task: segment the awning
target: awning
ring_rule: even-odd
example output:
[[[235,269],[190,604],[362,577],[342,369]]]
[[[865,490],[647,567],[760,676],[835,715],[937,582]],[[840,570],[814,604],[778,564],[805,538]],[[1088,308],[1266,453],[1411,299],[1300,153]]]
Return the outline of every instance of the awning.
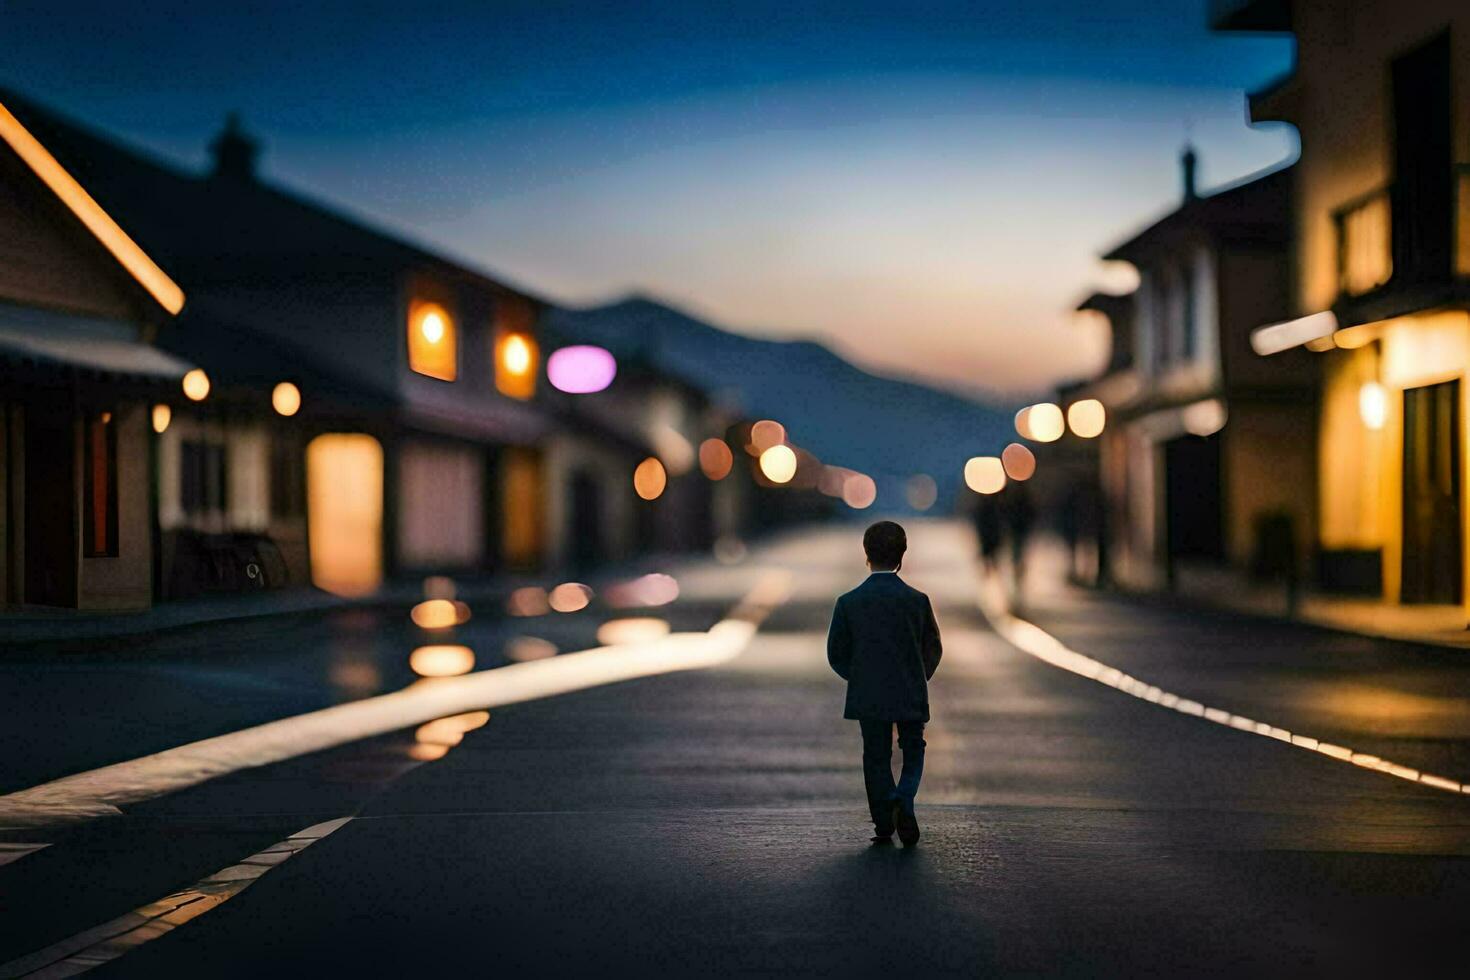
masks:
[[[137,339],[137,327],[127,323],[61,314],[22,307],[0,306],[0,361],[26,362],[81,369],[122,377],[172,381],[179,379],[192,368],[188,363]]]

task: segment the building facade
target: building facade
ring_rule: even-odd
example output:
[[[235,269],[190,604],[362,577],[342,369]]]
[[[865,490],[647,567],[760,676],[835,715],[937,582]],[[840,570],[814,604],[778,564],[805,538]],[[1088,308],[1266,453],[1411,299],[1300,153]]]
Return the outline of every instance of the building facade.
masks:
[[[1470,7],[1452,0],[1340,4],[1321,0],[1276,0],[1270,3],[1218,3],[1213,24],[1217,29],[1292,32],[1297,40],[1298,63],[1289,77],[1250,98],[1252,120],[1290,123],[1300,132],[1292,320],[1258,329],[1255,347],[1270,360],[1310,349],[1323,376],[1317,455],[1320,517],[1316,529],[1324,585],[1400,603],[1466,605],[1466,388],[1470,359],[1470,127],[1461,108],[1470,100]]]
[[[1134,266],[1140,285],[1129,295],[1095,294],[1078,308],[1106,320],[1113,339],[1112,356],[1102,377],[1067,391],[1067,403],[1096,398],[1106,407],[1109,421],[1098,448],[1100,515],[1090,522],[1100,532],[1098,577],[1136,588],[1172,587],[1193,574],[1208,578],[1221,570],[1296,578],[1306,566],[1314,517],[1311,494],[1301,490],[1312,483],[1313,380],[1299,359],[1265,362],[1250,349],[1250,329],[1288,306],[1291,169],[1281,170],[1206,194],[1195,191],[1195,154],[1187,150],[1183,158],[1184,194],[1182,205],[1102,256]]]
[[[157,430],[158,521],[162,538],[160,579],[165,595],[312,583],[341,593],[368,593],[390,576],[534,568],[549,560],[545,448],[566,422],[544,399],[538,324],[543,304],[533,296],[261,180],[256,167],[259,148],[232,120],[211,146],[214,164],[203,176],[183,173],[17,96],[17,113],[51,141],[66,164],[90,176],[97,199],[136,225],[136,237],[166,260],[192,297],[177,333],[160,341],[201,366],[208,381],[197,399],[186,390],[160,404],[170,417]]]
[[[52,606],[94,610],[132,610],[148,606],[153,598],[154,532],[150,494],[150,405],[160,394],[175,390],[190,365],[155,348],[149,341],[169,327],[185,301],[182,291],[0,99],[0,559],[0,600],[7,606]]]

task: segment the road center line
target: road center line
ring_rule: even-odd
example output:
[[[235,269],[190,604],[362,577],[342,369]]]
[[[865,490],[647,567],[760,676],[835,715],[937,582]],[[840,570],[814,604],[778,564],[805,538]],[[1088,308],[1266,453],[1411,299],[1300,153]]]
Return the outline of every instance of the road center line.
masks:
[[[121,813],[120,807],[186,788],[243,769],[263,766],[465,712],[543,698],[646,676],[713,666],[729,661],[743,651],[766,616],[789,595],[792,574],[783,570],[768,570],[734,609],[706,632],[675,633],[647,643],[598,648],[480,671],[459,677],[424,680],[398,691],[271,722],[41,784],[0,797],[0,830],[64,825]]]
[[[1073,650],[1043,629],[1010,613],[994,582],[989,582],[982,577],[979,596],[981,610],[997,633],[1013,646],[1033,657],[1051,665],[1108,686],[1141,700],[1213,723],[1251,734],[1267,737],[1304,750],[1435,789],[1458,794],[1470,794],[1470,784],[1429,773],[1366,753],[1202,704],[1143,681],[1107,664]]]

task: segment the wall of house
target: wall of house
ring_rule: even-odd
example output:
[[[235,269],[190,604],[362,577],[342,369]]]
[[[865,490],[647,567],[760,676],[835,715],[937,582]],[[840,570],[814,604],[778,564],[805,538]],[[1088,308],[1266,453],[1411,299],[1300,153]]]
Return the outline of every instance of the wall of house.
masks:
[[[9,149],[0,147],[0,252],[0,302],[39,306],[129,320],[136,315],[136,305],[125,290],[124,271],[110,268],[115,261],[81,229],[78,223]]]
[[[407,439],[399,444],[396,470],[397,560],[399,568],[447,570],[477,569],[485,563],[485,487],[486,457],[482,449],[468,445]]]
[[[176,582],[175,569],[182,545],[186,561],[189,545],[181,536],[243,534],[267,536],[278,552],[282,566],[276,566],[274,555],[265,558],[269,573],[266,582],[272,587],[306,585],[309,581],[305,508],[284,509],[273,497],[272,485],[281,478],[272,472],[277,463],[272,449],[276,439],[288,439],[293,452],[303,453],[296,436],[285,434],[261,419],[222,418],[177,407],[165,432],[156,437],[157,509],[161,537],[159,558],[163,598],[173,598],[205,585],[194,571],[181,570],[182,578]],[[224,460],[223,494],[218,506],[186,508],[183,493],[183,459],[185,442],[217,447]],[[290,479],[303,475],[293,467]],[[248,578],[239,587],[255,587]],[[304,469],[304,460],[295,462]]]
[[[1399,599],[1402,555],[1403,401],[1405,389],[1452,380],[1461,380],[1461,514],[1469,514],[1466,431],[1470,431],[1470,394],[1465,383],[1470,376],[1470,315],[1460,310],[1402,317],[1374,327],[1373,340],[1354,350],[1338,350],[1322,355],[1325,371],[1319,449],[1321,476],[1320,547],[1331,550],[1381,550],[1383,598],[1393,602]],[[1385,418],[1381,429],[1370,429],[1359,406],[1363,386],[1375,382],[1382,384],[1387,393]],[[1467,560],[1465,581],[1470,582],[1470,534],[1461,549]]]
[[[149,434],[149,406],[136,402],[119,405],[112,410],[116,444],[117,514],[118,554],[114,557],[82,557],[78,585],[78,605],[80,609],[103,610],[124,610],[146,608],[152,601],[153,562],[148,438]]]
[[[569,564],[578,550],[573,540],[572,483],[576,473],[585,473],[595,480],[598,488],[600,509],[596,522],[600,528],[601,536],[594,549],[611,562],[630,556],[637,546],[634,536],[632,473],[638,461],[626,452],[614,450],[577,436],[559,435],[548,442],[544,459],[547,492],[546,511],[548,561],[557,567]]]
[[[1300,131],[1302,150],[1299,171],[1297,314],[1328,310],[1337,296],[1337,247],[1332,211],[1387,184],[1392,173],[1390,61],[1448,27],[1452,27],[1453,105],[1470,105],[1470,6],[1459,0],[1422,0],[1413,4],[1343,3],[1338,0],[1298,0],[1292,5],[1299,46],[1296,79],[1282,97],[1283,114]],[[1470,161],[1470,129],[1461,111],[1453,137],[1457,161]]]
[[[1308,574],[1315,540],[1315,498],[1302,490],[1313,486],[1316,480],[1315,425],[1316,409],[1310,403],[1288,404],[1237,399],[1230,403],[1228,424],[1222,432],[1222,473],[1227,557],[1231,564],[1242,570],[1249,568],[1258,544],[1258,524],[1263,518],[1278,514],[1291,516],[1299,574]]]

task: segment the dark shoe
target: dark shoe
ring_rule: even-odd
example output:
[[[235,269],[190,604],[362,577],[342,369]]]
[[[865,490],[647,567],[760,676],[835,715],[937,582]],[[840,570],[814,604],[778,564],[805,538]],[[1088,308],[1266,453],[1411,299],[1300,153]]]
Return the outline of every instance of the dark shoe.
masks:
[[[895,800],[893,804],[893,819],[896,826],[900,840],[906,847],[915,845],[920,840],[920,829],[911,805],[906,805],[903,801]]]
[[[870,838],[870,844],[873,846],[891,846],[893,842],[891,833],[887,834],[883,834],[879,833]]]

